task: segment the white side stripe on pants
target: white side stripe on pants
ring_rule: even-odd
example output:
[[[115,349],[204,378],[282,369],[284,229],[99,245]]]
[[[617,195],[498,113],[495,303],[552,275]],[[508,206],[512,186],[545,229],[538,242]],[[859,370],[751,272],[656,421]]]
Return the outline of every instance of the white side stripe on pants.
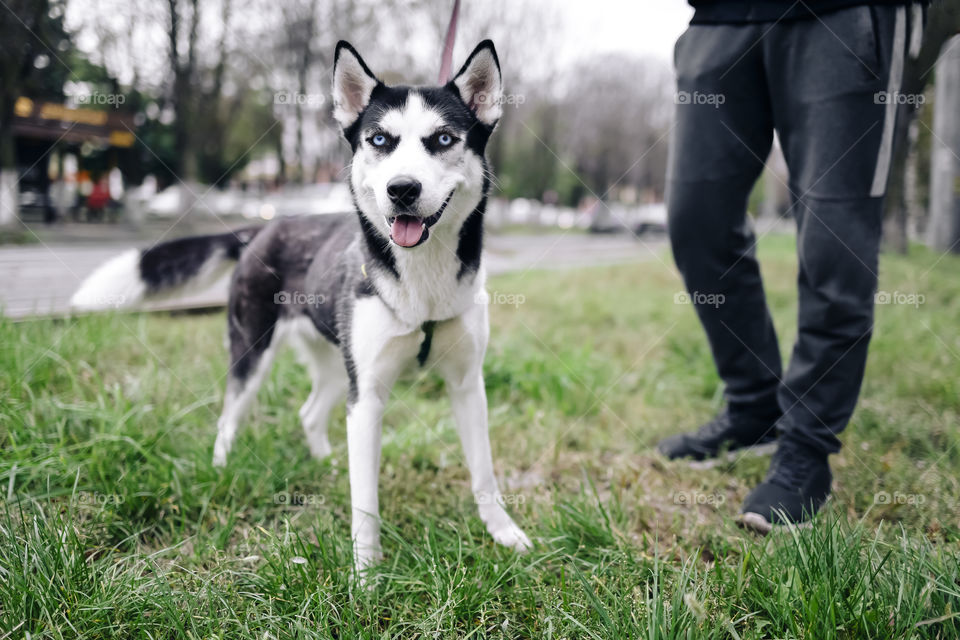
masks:
[[[918,1],[912,5],[911,26],[911,34],[909,50],[909,54],[912,59],[917,59],[919,55],[922,45],[924,24],[923,13],[923,7]]]
[[[891,62],[886,95],[884,126],[870,194],[871,197],[884,196],[891,162],[894,130],[898,105],[897,95],[900,91],[902,79],[906,41],[906,6],[897,7]]]

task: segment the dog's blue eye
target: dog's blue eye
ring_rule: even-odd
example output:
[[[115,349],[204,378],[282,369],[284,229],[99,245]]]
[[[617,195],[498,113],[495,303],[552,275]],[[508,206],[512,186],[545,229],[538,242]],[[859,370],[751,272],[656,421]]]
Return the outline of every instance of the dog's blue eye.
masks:
[[[372,137],[372,142],[374,146],[380,147],[385,145],[387,141],[386,137],[382,134],[378,134]]]
[[[434,154],[444,152],[450,148],[460,140],[453,134],[446,131],[438,131],[422,139],[423,143],[428,151]]]

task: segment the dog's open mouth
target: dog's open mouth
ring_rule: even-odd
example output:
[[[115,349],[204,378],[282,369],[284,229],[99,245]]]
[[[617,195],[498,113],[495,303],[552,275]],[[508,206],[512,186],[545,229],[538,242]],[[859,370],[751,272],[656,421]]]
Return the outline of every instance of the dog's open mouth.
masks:
[[[429,229],[438,222],[453,194],[452,190],[438,210],[431,216],[424,218],[415,215],[403,214],[391,217],[387,217],[387,221],[391,228],[390,235],[391,240],[400,247],[411,248],[419,245],[426,241],[429,236]]]

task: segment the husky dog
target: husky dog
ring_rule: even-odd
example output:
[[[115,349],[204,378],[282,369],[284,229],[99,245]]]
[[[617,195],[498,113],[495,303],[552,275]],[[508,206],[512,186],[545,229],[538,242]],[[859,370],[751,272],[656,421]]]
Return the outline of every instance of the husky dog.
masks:
[[[334,116],[353,152],[349,181],[357,211],[340,216],[292,217],[231,233],[174,240],[142,251],[133,250],[106,263],[85,281],[71,302],[78,310],[130,304],[183,292],[187,286],[209,283],[233,267],[228,308],[230,365],[224,404],[213,454],[213,464],[224,466],[238,429],[282,342],[292,342],[309,370],[314,388],[299,413],[310,451],[319,459],[331,453],[326,427],[331,410],[346,396],[348,453],[355,565],[358,573],[380,560],[378,485],[382,417],[392,386],[403,371],[418,366],[435,369],[444,378],[472,479],[472,488],[481,518],[496,541],[523,552],[532,544],[504,509],[492,463],[482,365],[489,334],[482,249],[484,213],[489,180],[484,148],[501,114],[501,72],[492,41],[480,42],[452,81],[437,87],[387,86],[374,75],[351,44],[342,41],[336,46],[333,89]]]

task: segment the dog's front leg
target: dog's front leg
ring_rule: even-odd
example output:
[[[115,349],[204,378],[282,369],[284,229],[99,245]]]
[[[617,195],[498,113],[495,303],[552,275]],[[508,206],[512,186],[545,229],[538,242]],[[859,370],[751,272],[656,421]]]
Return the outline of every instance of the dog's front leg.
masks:
[[[381,447],[382,418],[385,402],[369,389],[359,395],[355,403],[348,409],[347,426],[349,470],[352,510],[352,536],[354,548],[354,561],[358,576],[381,559],[378,487]]]
[[[352,372],[351,387],[347,410],[347,429],[350,485],[352,506],[352,535],[354,547],[354,562],[358,577],[363,581],[365,571],[381,559],[378,485],[381,449],[382,416],[391,390],[397,378],[407,363],[413,362],[421,339],[421,334],[411,327],[402,325],[378,297],[359,299],[353,309],[349,343],[346,347],[347,367]]]
[[[442,334],[438,336],[437,352],[444,354],[437,365],[445,380],[459,434],[471,476],[471,486],[481,519],[494,539],[499,543],[524,552],[532,546],[530,541],[505,510],[494,471],[488,428],[488,412],[482,366],[488,336],[487,307],[479,305],[466,314],[443,325]]]
[[[454,386],[448,378],[447,382],[452,405],[467,463],[471,473],[471,486],[481,519],[496,542],[523,552],[531,548],[531,541],[506,512],[494,473],[488,430],[486,397],[482,373],[478,370],[458,386]]]

